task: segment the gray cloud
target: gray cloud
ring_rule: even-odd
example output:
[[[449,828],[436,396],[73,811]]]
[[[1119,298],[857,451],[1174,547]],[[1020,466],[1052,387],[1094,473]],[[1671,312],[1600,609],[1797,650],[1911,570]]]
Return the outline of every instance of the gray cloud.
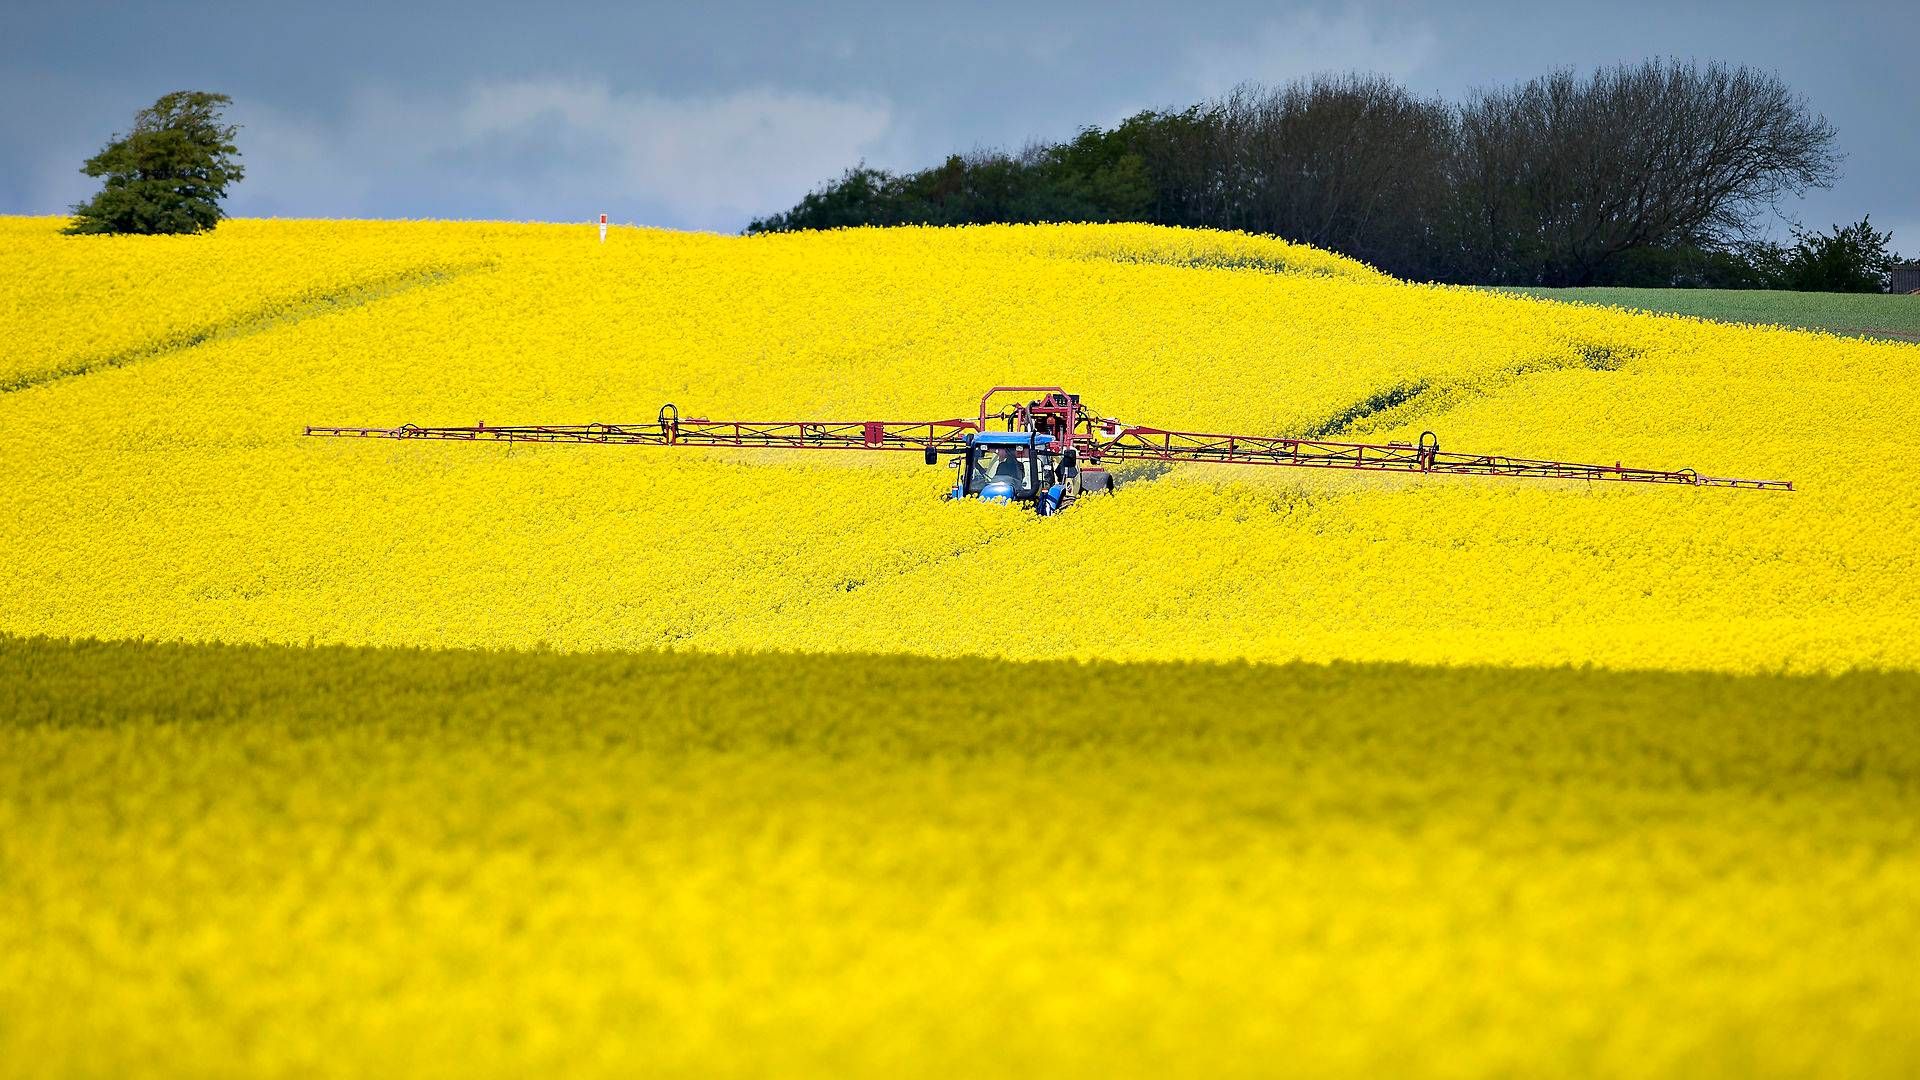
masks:
[[[614,91],[605,80],[520,79],[473,85],[454,95],[429,96],[382,90],[356,92],[341,115],[324,121],[267,105],[237,105],[233,117],[246,128],[248,180],[236,188],[231,208],[235,214],[349,216],[454,214],[578,220],[606,210],[621,218],[664,220],[686,227],[728,229],[881,147],[895,124],[889,104],[763,88],[684,98]]]
[[[1432,24],[1425,19],[1390,19],[1362,8],[1330,10],[1303,8],[1257,22],[1237,37],[1204,40],[1189,48],[1190,81],[1196,96],[1215,96],[1244,81],[1282,83],[1319,72],[1349,70],[1386,75],[1408,82],[1427,70],[1440,52],[1440,36]]]

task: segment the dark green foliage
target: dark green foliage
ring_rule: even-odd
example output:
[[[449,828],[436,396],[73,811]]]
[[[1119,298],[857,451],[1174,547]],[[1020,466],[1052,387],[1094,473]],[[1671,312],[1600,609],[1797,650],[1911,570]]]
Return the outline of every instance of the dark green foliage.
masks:
[[[1903,260],[1891,249],[1892,233],[1873,230],[1868,217],[1850,226],[1834,225],[1829,233],[1815,233],[1795,229],[1791,245],[1764,240],[1716,247],[1687,243],[1626,249],[1609,261],[1604,277],[1606,286],[1622,288],[1768,290],[1808,292],[1884,292],[1887,288],[1892,267]]]
[[[87,176],[105,178],[104,187],[89,201],[74,207],[74,219],[66,231],[73,234],[124,233],[146,234],[191,233],[213,228],[224,214],[220,204],[230,185],[243,177],[234,138],[238,127],[223,123],[222,109],[232,102],[228,95],[193,91],[168,93],[138,115],[131,133],[116,137],[82,167]]]
[[[1829,233],[1795,232],[1795,243],[1789,247],[1771,245],[1756,249],[1755,262],[1771,287],[1799,291],[1842,292],[1885,292],[1893,266],[1902,260],[1891,250],[1891,233],[1874,231],[1869,216],[1850,226],[1834,225]]]
[[[1017,156],[995,153],[950,156],[941,165],[902,176],[862,165],[806,196],[791,210],[751,222],[746,231],[754,233],[869,225],[931,224],[944,225],[1051,221],[1112,221],[1143,220],[1154,194],[1143,160],[1131,150],[1124,128],[1112,132],[1090,127],[1068,143],[1034,148]]]
[[[809,193],[791,210],[753,221],[747,228],[748,233],[810,229],[827,229],[872,224],[897,224],[901,222],[889,206],[896,197],[892,190],[899,180],[891,174],[862,165],[849,169],[839,180]]]

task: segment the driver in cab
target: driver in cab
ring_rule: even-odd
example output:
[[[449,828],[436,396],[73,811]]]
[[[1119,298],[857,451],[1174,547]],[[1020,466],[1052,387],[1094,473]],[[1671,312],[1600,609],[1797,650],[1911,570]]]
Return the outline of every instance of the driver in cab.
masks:
[[[981,459],[977,476],[977,483],[981,486],[996,480],[1005,480],[1019,487],[1025,478],[1024,468],[1013,447],[993,447],[991,457]]]

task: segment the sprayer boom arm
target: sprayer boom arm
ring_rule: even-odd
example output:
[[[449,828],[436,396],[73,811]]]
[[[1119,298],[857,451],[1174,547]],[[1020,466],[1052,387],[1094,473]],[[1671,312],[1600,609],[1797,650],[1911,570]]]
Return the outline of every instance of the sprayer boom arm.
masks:
[[[1273,465],[1386,472],[1574,479],[1783,490],[1792,490],[1792,482],[1699,476],[1693,469],[1665,470],[1476,454],[1442,451],[1432,433],[1423,434],[1420,443],[1363,443],[1169,431],[1143,427],[1123,427],[1115,438],[1100,446],[1101,460],[1207,461],[1232,464]]]
[[[896,450],[923,451],[927,446],[956,450],[964,445],[965,436],[978,430],[973,421],[961,419],[930,421],[748,421],[681,419],[663,409],[663,420],[654,424],[627,425],[613,424],[518,426],[422,427],[408,424],[396,429],[331,427],[307,427],[304,434],[315,436],[506,442],[813,449]]]
[[[746,421],[681,418],[675,405],[664,405],[654,423],[523,426],[423,427],[408,424],[397,428],[307,427],[308,436],[506,442],[794,449],[903,450],[935,454],[960,452],[971,438],[1001,420],[1008,430],[1050,435],[1061,450],[1069,446],[1090,466],[1116,461],[1202,462],[1428,474],[1573,479],[1792,491],[1791,481],[1699,476],[1693,469],[1654,469],[1442,451],[1434,433],[1424,432],[1417,443],[1365,443],[1177,431],[1129,425],[1096,416],[1080,406],[1079,398],[1057,387],[997,387],[982,398],[977,418],[927,421]],[[1010,392],[1039,392],[1040,399],[990,415],[987,404],[994,395]]]

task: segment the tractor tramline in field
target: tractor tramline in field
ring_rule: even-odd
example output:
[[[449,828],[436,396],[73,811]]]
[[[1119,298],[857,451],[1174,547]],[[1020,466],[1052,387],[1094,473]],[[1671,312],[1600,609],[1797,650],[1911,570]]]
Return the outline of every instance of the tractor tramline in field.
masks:
[[[514,442],[751,448],[921,451],[929,465],[948,455],[960,475],[946,497],[1030,504],[1042,516],[1059,511],[1085,492],[1113,491],[1108,461],[1208,462],[1426,474],[1577,479],[1792,491],[1791,481],[1703,477],[1691,469],[1660,470],[1442,451],[1434,432],[1423,432],[1417,443],[1364,443],[1176,431],[1125,424],[1082,409],[1079,396],[1058,387],[1000,386],[983,395],[976,417],[926,421],[749,421],[682,418],[674,404],[663,405],[654,424],[616,425],[425,427],[408,424],[398,428],[306,427],[307,436]],[[999,394],[1037,394],[1039,398],[989,414],[990,402]]]

